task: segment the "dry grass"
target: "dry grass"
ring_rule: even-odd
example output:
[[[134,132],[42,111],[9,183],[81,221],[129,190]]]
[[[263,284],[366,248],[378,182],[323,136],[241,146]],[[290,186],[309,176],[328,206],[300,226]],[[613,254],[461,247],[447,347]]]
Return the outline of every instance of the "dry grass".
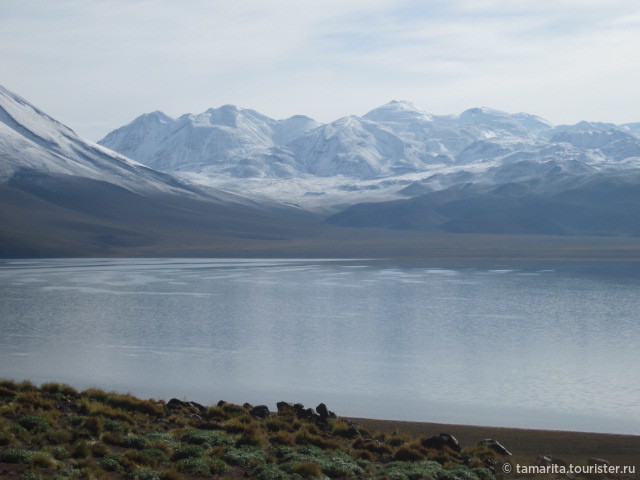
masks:
[[[37,473],[39,480],[197,480],[201,478],[256,478],[260,480],[295,478],[362,478],[502,480],[487,469],[490,461],[500,461],[501,457],[489,448],[475,445],[480,438],[493,437],[516,453],[508,460],[525,464],[533,458],[530,452],[544,440],[549,450],[542,452],[573,461],[571,453],[582,452],[591,457],[603,457],[615,463],[616,457],[606,454],[616,447],[630,465],[637,463],[640,444],[638,437],[520,431],[488,428],[358,420],[358,429],[343,419],[327,422],[299,418],[292,412],[273,414],[265,420],[253,418],[248,407],[223,403],[196,415],[191,407],[172,408],[164,403],[93,389],[78,392],[63,384],[47,383],[41,390],[27,382],[0,381],[0,387],[12,394],[0,395],[0,472],[8,480],[29,480],[25,473]],[[447,430],[465,445],[462,455],[446,448],[440,450],[425,448],[421,443],[426,437]],[[570,447],[550,449],[561,444],[559,439],[577,442]],[[583,465],[587,457],[579,457]],[[622,480],[621,476],[607,480]]]

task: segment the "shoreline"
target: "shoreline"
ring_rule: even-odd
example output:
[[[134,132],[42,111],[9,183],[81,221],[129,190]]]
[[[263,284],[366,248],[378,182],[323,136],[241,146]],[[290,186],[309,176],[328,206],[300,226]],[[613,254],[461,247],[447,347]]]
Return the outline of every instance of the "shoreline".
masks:
[[[536,457],[540,455],[550,455],[575,463],[583,462],[589,458],[602,457],[614,463],[625,464],[640,464],[640,435],[567,431],[563,430],[543,430],[507,427],[484,426],[427,422],[420,422],[401,420],[387,420],[349,417],[347,418],[372,431],[391,432],[397,431],[417,436],[424,435],[434,435],[446,432],[456,437],[461,444],[472,445],[485,438],[491,438],[500,442],[517,457]]]

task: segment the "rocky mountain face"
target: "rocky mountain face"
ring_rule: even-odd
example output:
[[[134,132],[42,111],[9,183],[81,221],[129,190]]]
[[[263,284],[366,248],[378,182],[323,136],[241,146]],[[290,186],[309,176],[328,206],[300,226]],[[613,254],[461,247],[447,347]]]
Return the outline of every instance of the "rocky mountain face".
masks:
[[[638,158],[640,154],[639,128],[635,124],[619,125],[582,122],[573,126],[554,126],[539,117],[523,113],[511,114],[486,108],[474,108],[455,116],[434,116],[407,101],[392,101],[360,117],[348,116],[322,126],[308,117],[298,116],[283,120],[274,120],[255,111],[228,105],[196,115],[184,115],[174,120],[159,112],[143,115],[129,124],[110,133],[99,143],[149,166],[163,171],[201,173],[209,176],[222,175],[238,178],[288,178],[308,176],[327,177],[343,176],[353,180],[368,180],[433,170],[436,166],[441,168],[498,161],[503,164],[524,159],[579,161],[586,164],[604,164]]]
[[[259,204],[244,197],[213,189],[200,187],[136,162],[104,147],[82,139],[69,128],[49,116],[22,98],[0,86],[0,257],[77,256],[98,256],[128,254],[146,255],[170,251],[181,255],[198,250],[220,254],[245,248],[260,248],[275,241],[287,242],[289,238],[314,237],[318,234],[312,227],[318,222],[294,210],[263,203]],[[146,135],[167,124],[169,119],[160,114],[153,114],[142,118],[139,141],[141,145],[153,144],[153,138]]]
[[[408,102],[393,101],[361,116],[349,116],[324,125],[302,115],[276,121],[255,111],[229,105],[174,119],[160,112],[143,115],[128,125],[115,130],[97,144],[85,140],[20,97],[0,87],[0,217],[3,221],[0,250],[31,255],[22,245],[37,245],[36,252],[100,252],[120,248],[147,248],[154,243],[181,249],[185,243],[234,251],[245,241],[252,246],[317,238],[324,230],[317,225],[324,217],[331,226],[363,227],[460,233],[579,235],[640,235],[640,128],[640,124],[617,125],[592,122],[556,126],[528,113],[511,114],[485,108],[472,108],[459,115],[435,116]],[[52,238],[61,246],[50,246]]]
[[[69,176],[107,182],[137,192],[144,192],[192,194],[192,189],[172,176],[154,170],[106,148],[81,138],[69,128],[49,116],[25,100],[0,86],[0,183],[6,183],[30,175]]]
[[[406,197],[466,184],[492,185],[544,177],[552,166],[570,176],[581,176],[596,172],[622,171],[640,166],[640,124],[620,125],[584,122],[573,125],[554,126],[539,117],[524,113],[511,114],[486,108],[472,108],[458,115],[439,116],[430,114],[407,101],[392,101],[361,116],[348,116],[327,124],[319,124],[308,117],[298,116],[283,120],[274,120],[251,110],[228,105],[196,115],[184,115],[174,120],[159,112],[144,115],[107,135],[100,143],[148,166],[205,184],[260,197],[295,203],[303,207],[318,210],[334,209],[361,201],[379,201]]]

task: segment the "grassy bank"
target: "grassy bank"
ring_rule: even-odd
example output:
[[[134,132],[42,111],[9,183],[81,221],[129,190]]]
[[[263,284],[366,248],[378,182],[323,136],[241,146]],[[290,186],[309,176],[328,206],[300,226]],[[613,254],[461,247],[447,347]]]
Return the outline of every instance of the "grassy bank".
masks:
[[[536,463],[535,457],[513,452],[514,456],[498,453],[497,448],[477,444],[477,440],[459,445],[449,436],[439,436],[440,431],[420,432],[396,422],[396,426],[368,424],[364,421],[354,422],[336,417],[318,405],[317,411],[288,404],[279,404],[277,412],[269,412],[267,408],[225,403],[209,406],[173,399],[169,402],[139,399],[132,396],[92,389],[79,392],[69,386],[51,383],[37,387],[28,382],[18,383],[0,380],[0,474],[3,478],[25,480],[105,479],[170,480],[205,478],[252,478],[267,480],[317,478],[363,478],[404,480],[421,479],[446,480],[491,480],[505,477],[501,470],[504,462]],[[634,478],[629,476],[611,475],[607,478]]]

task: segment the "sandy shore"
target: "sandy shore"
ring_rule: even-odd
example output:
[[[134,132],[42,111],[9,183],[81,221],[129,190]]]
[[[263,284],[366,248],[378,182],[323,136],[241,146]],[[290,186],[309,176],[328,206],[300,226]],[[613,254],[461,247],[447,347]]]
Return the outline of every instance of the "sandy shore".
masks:
[[[413,435],[435,435],[444,432],[454,435],[463,446],[473,446],[481,439],[494,438],[514,454],[510,463],[518,462],[533,464],[537,456],[541,454],[554,456],[576,465],[585,465],[589,458],[602,458],[610,461],[612,465],[625,465],[636,466],[637,475],[640,479],[640,436],[543,430],[444,424],[352,418],[355,422],[373,432],[391,432],[396,431]]]

